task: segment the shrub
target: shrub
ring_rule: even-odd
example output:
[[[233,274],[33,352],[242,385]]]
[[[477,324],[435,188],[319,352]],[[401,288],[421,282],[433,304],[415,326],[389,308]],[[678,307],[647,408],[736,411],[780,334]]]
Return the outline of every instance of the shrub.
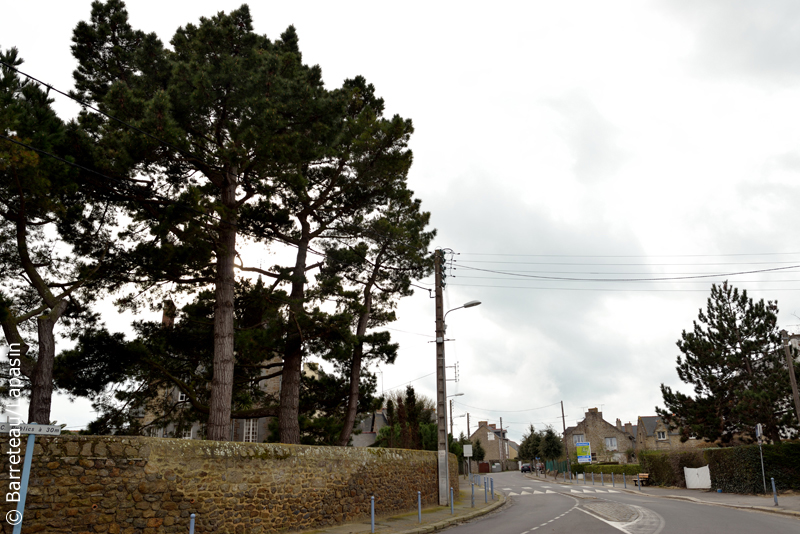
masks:
[[[612,474],[621,476],[624,474],[628,476],[634,476],[641,472],[639,464],[608,464],[604,465],[600,464],[572,464],[572,472],[576,474],[581,473],[594,473],[598,474],[602,473],[608,475]]]

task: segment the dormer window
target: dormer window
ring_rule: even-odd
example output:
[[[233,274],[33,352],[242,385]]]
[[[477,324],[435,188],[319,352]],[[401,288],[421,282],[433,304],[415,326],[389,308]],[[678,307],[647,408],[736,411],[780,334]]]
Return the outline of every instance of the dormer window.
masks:
[[[657,440],[666,440],[666,432],[664,431],[658,431],[656,432],[657,438]]]

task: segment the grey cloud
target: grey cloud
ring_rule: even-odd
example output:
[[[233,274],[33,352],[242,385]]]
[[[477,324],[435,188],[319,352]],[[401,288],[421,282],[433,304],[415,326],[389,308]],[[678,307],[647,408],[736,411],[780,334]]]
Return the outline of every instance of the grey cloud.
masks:
[[[698,72],[718,76],[764,76],[783,81],[795,81],[800,74],[800,3],[793,0],[778,0],[766,2],[762,0],[742,0],[738,1],[718,0],[665,0],[663,3],[671,13],[694,30],[696,47],[695,66]]]
[[[599,112],[596,106],[586,96],[577,93],[567,97],[548,100],[549,106],[564,118],[563,134],[569,143],[575,158],[574,171],[577,178],[585,183],[597,182],[616,171],[624,161],[626,155],[617,143],[619,129]]]

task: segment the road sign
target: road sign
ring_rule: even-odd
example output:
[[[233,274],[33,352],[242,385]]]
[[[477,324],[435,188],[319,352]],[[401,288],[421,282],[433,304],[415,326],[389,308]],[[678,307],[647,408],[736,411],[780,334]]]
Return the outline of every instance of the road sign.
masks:
[[[464,444],[463,447],[463,456],[468,458],[473,456],[472,448],[472,445],[470,444]]]
[[[591,455],[591,447],[589,442],[576,442],[577,453],[578,463],[591,463],[592,460]]]
[[[56,435],[60,435],[62,429],[60,425],[21,424],[13,424],[5,422],[0,423],[0,433],[9,434],[13,428],[21,434],[46,435],[52,436]]]

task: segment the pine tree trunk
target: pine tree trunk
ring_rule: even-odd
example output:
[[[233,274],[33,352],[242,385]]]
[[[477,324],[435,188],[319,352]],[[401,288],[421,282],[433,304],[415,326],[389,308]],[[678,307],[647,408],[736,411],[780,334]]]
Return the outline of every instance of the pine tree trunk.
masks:
[[[300,444],[299,413],[299,394],[302,366],[302,351],[303,337],[300,322],[304,313],[305,270],[308,246],[308,240],[302,240],[298,245],[296,263],[292,277],[292,290],[290,295],[288,335],[284,352],[280,396],[279,419],[279,426],[280,442],[288,444]],[[308,225],[305,221],[301,221],[302,235],[308,235]]]
[[[347,410],[343,428],[340,437],[339,446],[348,446],[351,437],[357,413],[359,394],[360,378],[361,366],[363,354],[363,343],[362,339],[366,332],[371,309],[371,286],[365,287],[365,310],[360,316],[356,332],[357,340],[353,352],[350,377],[350,389]]]
[[[54,308],[47,313],[37,318],[38,342],[39,351],[36,366],[31,381],[31,400],[29,408],[28,421],[46,425],[50,423],[51,402],[53,389],[53,374],[55,351],[54,326],[67,307],[67,301],[63,300],[58,302]]]
[[[211,386],[208,425],[208,440],[223,441],[230,441],[231,409],[234,368],[234,263],[236,251],[236,191],[237,179],[235,171],[229,171],[226,182],[222,190],[222,202],[224,209],[219,227],[219,242],[217,250],[215,285],[214,338],[213,376]]]

